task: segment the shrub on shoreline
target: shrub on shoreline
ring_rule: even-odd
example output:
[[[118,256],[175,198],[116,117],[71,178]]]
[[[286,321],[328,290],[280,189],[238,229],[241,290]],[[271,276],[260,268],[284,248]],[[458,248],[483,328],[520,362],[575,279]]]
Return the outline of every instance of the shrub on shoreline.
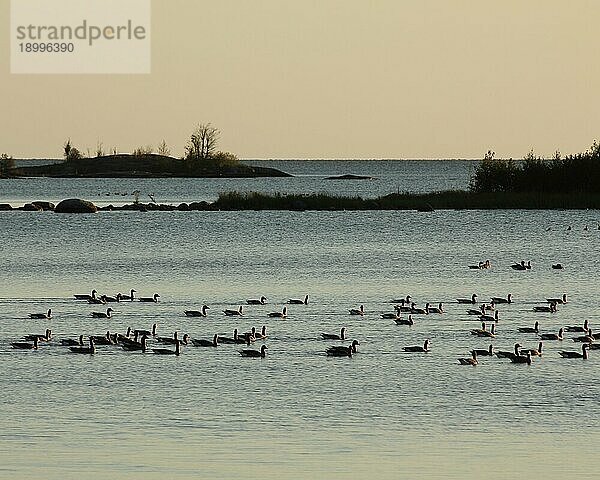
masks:
[[[471,179],[469,187],[470,191],[475,193],[494,192],[516,192],[571,193],[594,192],[600,191],[600,144],[595,141],[588,151],[562,157],[558,151],[551,160],[536,156],[533,150],[521,161],[495,159],[493,152],[489,151],[477,168]]]

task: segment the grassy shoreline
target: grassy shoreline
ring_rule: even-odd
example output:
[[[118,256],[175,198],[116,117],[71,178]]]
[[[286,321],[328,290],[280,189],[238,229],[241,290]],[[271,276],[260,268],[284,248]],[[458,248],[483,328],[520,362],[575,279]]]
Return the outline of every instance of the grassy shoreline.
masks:
[[[425,212],[437,210],[567,210],[600,209],[600,193],[556,194],[500,192],[477,193],[465,191],[445,191],[432,193],[416,194],[406,193],[385,195],[377,198],[365,199],[358,197],[321,194],[267,194],[255,192],[232,192],[222,193],[217,200],[211,203],[205,202],[182,203],[177,205],[152,203],[136,203],[119,206],[98,207],[98,211],[117,210],[142,211],[242,211],[250,210],[293,211],[343,211],[414,210]],[[22,207],[12,207],[6,204],[0,204],[0,211],[23,210],[53,210],[53,208],[33,208],[30,202]],[[39,204],[48,202],[31,202]]]
[[[360,197],[346,197],[321,194],[274,194],[229,192],[220,195],[218,200],[211,205],[220,210],[417,210],[421,211],[466,209],[474,210],[513,209],[600,209],[600,193],[581,192],[576,194],[570,193],[551,194],[535,192],[492,192],[478,193],[466,191],[453,190],[420,194],[409,193],[391,194],[372,199],[364,199]]]

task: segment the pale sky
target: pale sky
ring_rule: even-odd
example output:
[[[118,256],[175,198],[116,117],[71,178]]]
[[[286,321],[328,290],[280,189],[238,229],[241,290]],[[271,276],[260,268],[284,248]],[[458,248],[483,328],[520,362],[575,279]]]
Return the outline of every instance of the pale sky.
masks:
[[[0,150],[16,157],[58,157],[67,136],[83,151],[94,151],[99,139],[105,148],[128,152],[141,145],[157,145],[164,139],[175,155],[182,155],[185,143],[196,123],[211,122],[222,131],[221,147],[243,158],[479,158],[490,148],[501,157],[523,157],[531,148],[548,156],[558,149],[567,154],[585,150],[600,136],[600,73],[598,27],[600,0],[218,0],[154,0],[152,4],[152,73],[148,75],[10,75],[9,46],[10,0],[0,0],[0,23],[4,32],[0,38]]]

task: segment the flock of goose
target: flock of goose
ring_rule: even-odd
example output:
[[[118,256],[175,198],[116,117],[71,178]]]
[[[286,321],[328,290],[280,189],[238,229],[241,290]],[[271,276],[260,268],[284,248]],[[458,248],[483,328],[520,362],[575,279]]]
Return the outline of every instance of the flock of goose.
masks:
[[[184,346],[205,347],[217,347],[221,344],[233,344],[250,346],[257,341],[267,340],[266,324],[258,330],[253,326],[250,331],[240,334],[237,328],[233,330],[233,337],[215,334],[212,339],[195,339],[186,334],[180,339],[177,331],[166,337],[157,335],[157,324],[153,323],[151,330],[127,328],[126,334],[112,333],[108,330],[105,335],[88,335],[89,344],[85,344],[83,333],[76,339],[60,339],[60,345],[69,348],[69,352],[81,354],[95,354],[97,345],[110,345],[119,346],[126,351],[133,352],[152,353],[162,355],[180,355]],[[129,295],[118,294],[114,296],[99,295],[95,289],[89,294],[75,294],[74,299],[96,305],[105,305],[109,303],[131,302],[158,303],[161,294],[156,293],[151,297],[135,297],[136,289],[131,289]],[[46,329],[45,334],[28,334],[20,341],[11,342],[11,348],[21,350],[38,350],[42,343],[48,344],[53,340],[52,329]],[[264,344],[258,349],[239,349],[240,356],[252,358],[265,358],[268,347]],[[182,313],[189,317],[207,317],[210,307],[204,304],[200,310],[186,310]],[[97,318],[111,319],[114,310],[111,306],[104,311],[92,311],[89,316]],[[244,316],[244,306],[238,308],[222,310],[225,317]],[[330,356],[339,356],[342,348],[344,356],[348,354],[349,348],[332,346],[326,353]],[[52,320],[52,309],[48,309],[46,313],[31,313],[28,318]],[[266,317],[286,319],[288,306],[284,306],[281,311],[268,313]],[[309,301],[309,294],[302,299],[290,299],[286,302],[291,305],[307,305]],[[265,305],[268,299],[263,296],[259,299],[246,299],[246,305]],[[164,347],[149,348],[148,341],[173,347]],[[335,335],[330,335],[323,333],[322,338],[327,339],[340,338]],[[355,354],[358,340],[349,347]]]
[[[244,333],[235,328],[231,337],[217,333],[210,339],[192,338],[186,333],[181,339],[177,331],[170,336],[158,336],[156,322],[149,330],[128,328],[125,334],[107,332],[103,335],[89,335],[85,343],[83,334],[77,339],[61,339],[59,343],[73,353],[84,354],[95,354],[97,345],[113,345],[129,352],[151,353],[161,355],[180,355],[185,346],[214,348],[222,344],[244,345],[249,348],[257,341],[265,341],[268,337],[265,324],[259,330],[255,327]],[[540,332],[538,320],[532,327],[521,327],[517,329],[519,334],[536,334],[540,340],[536,348],[525,348],[519,343],[515,343],[513,351],[494,351],[494,346],[484,349],[474,349],[470,351],[471,356],[457,359],[460,365],[478,365],[480,357],[491,357],[506,358],[517,364],[531,364],[532,358],[543,356],[543,341],[561,341],[565,339],[565,332],[582,334],[574,337],[572,341],[582,343],[581,351],[559,351],[560,357],[588,359],[589,350],[600,349],[600,343],[594,343],[600,338],[600,334],[594,334],[586,319],[582,326],[561,327],[557,332]],[[472,294],[470,298],[457,298],[456,303],[469,307],[465,314],[478,317],[482,327],[471,329],[468,333],[478,338],[496,339],[496,325],[500,319],[498,305],[514,303],[511,293],[504,297],[491,297],[489,303],[478,304],[478,294]],[[391,300],[393,311],[379,314],[382,319],[391,319],[398,325],[413,326],[417,316],[441,315],[445,313],[443,302],[433,307],[429,302],[420,308],[408,295],[404,298]],[[158,303],[161,295],[157,293],[150,297],[135,297],[136,289],[131,289],[128,295],[118,294],[114,296],[99,295],[95,289],[89,294],[74,296],[76,300],[95,305],[101,305],[130,302]],[[22,341],[11,342],[12,348],[22,350],[38,350],[42,344],[53,342],[52,329],[46,329],[45,333],[24,335]],[[331,345],[324,351],[328,357],[352,357],[360,344],[357,339],[348,345]],[[566,305],[568,300],[566,293],[560,297],[546,299],[545,305],[534,305],[532,312],[556,313],[559,305]],[[252,358],[265,358],[268,347],[264,343],[259,349],[245,348],[239,351],[240,356]],[[409,345],[401,348],[408,353],[429,353],[431,349],[431,340],[425,338],[422,345]],[[347,341],[347,327],[341,327],[338,333],[320,333],[320,339],[332,341]],[[204,304],[200,310],[183,310],[186,317],[208,317],[210,306]],[[221,313],[228,317],[244,317],[244,308],[243,304],[237,308],[226,308]],[[94,311],[89,314],[92,318],[107,319],[112,317],[114,309],[108,306],[105,311]],[[265,314],[267,318],[286,319],[288,310],[284,305],[281,310]],[[267,304],[267,298],[262,296],[257,299],[246,299],[246,307]],[[349,316],[365,316],[364,305],[346,310]],[[52,309],[44,313],[32,313],[28,316],[33,319],[52,319]],[[309,294],[302,299],[289,299],[286,303],[290,305],[309,305]]]

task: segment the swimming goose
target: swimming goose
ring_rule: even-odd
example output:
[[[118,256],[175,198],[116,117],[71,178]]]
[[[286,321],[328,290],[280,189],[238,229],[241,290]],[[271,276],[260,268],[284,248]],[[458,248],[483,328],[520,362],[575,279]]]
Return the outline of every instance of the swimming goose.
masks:
[[[494,315],[484,314],[483,313],[480,317],[480,320],[490,322],[498,322],[499,320],[499,312],[497,309],[494,313]]]
[[[255,332],[254,335],[257,340],[265,340],[268,336],[266,332],[266,325],[263,325],[259,334],[259,332]]]
[[[124,335],[117,333],[116,332],[117,340],[120,341],[125,340],[129,340],[131,335],[131,331],[132,331],[131,327],[127,327],[127,330],[125,335]]]
[[[472,351],[472,357],[470,358],[459,358],[458,360],[460,365],[470,365],[475,366],[478,364],[476,351]]]
[[[562,297],[563,298],[549,298],[545,300],[549,303],[561,304],[565,304],[568,303],[567,298],[567,294],[563,294]]]
[[[157,324],[155,322],[152,326],[152,327],[151,331],[146,330],[136,329],[133,331],[134,335],[144,335],[155,337],[156,335],[157,328]]]
[[[49,310],[45,313],[37,313],[29,314],[29,317],[33,319],[50,319],[52,316],[52,311],[51,309],[47,309]]]
[[[325,333],[321,333],[321,337],[326,340],[345,340],[346,338],[346,334],[345,336],[346,331],[346,327],[342,327],[339,335],[337,334]]]
[[[412,315],[409,315],[408,319],[403,319],[401,318],[395,319],[395,323],[398,325],[406,325],[410,326],[414,325],[414,323]]]
[[[136,291],[135,289],[131,289],[130,291],[130,295],[123,295],[119,294],[121,299],[122,300],[126,300],[133,301],[134,299],[134,293],[136,293]]]
[[[26,340],[31,341],[35,341],[36,338],[39,341],[46,342],[50,341],[52,337],[52,333],[51,329],[46,329],[45,334],[30,334],[23,337]]]
[[[69,339],[62,339],[61,341],[61,345],[64,346],[83,346],[83,334],[79,336],[79,340]]]
[[[204,339],[191,339],[192,345],[198,347],[218,347],[219,343],[218,342],[219,338],[218,334],[215,334],[212,341]]]
[[[250,332],[246,332],[243,334],[244,336],[249,335],[252,339],[253,343],[256,339],[256,328],[253,326],[252,325]]]
[[[523,260],[519,263],[516,263],[511,265],[511,268],[515,270],[523,271],[527,269],[527,266],[526,266],[524,261]]]
[[[426,309],[416,307],[416,305],[413,301],[413,303],[411,303],[410,313],[413,314],[426,314],[428,313]]]
[[[179,339],[178,336],[178,332],[174,332],[173,336],[171,337],[158,337],[157,336],[156,341],[160,343],[173,345],[177,343],[179,343],[183,345],[187,345],[188,344],[189,336],[188,334],[184,334],[183,339]]]
[[[238,310],[227,309],[222,312],[227,316],[243,316],[243,306],[240,306]]]
[[[139,336],[140,337],[139,333],[136,331],[134,335],[133,339],[127,337],[121,336],[120,335],[118,339],[120,344],[124,347],[128,346],[134,349],[140,345],[141,345],[140,341],[138,341]],[[148,336],[145,332],[142,336],[148,338],[149,334]]]
[[[219,335],[220,342],[223,344],[235,344],[239,343],[238,341],[239,337],[238,334],[238,330],[236,327],[233,332],[233,337],[227,337],[223,335]]]
[[[400,307],[396,305],[395,307],[394,305],[394,312],[389,312],[383,313],[381,314],[381,318],[386,319],[396,319],[400,318]]]
[[[130,341],[122,344],[122,348],[127,351],[142,351],[142,353],[146,353],[147,349],[147,335],[143,335],[140,342],[138,342]]]
[[[543,351],[543,342],[540,341],[537,349],[533,348],[527,349],[521,349],[520,352],[521,355],[525,355],[528,353],[532,356],[541,356]]]
[[[364,314],[364,307],[363,305],[359,305],[361,306],[357,309],[350,309],[349,311],[350,315],[358,315],[363,316]]]
[[[487,304],[482,304],[483,309],[484,313],[486,311],[495,311],[495,302],[492,300],[489,305]]]
[[[349,347],[339,347],[338,349],[334,349],[330,348],[326,350],[326,354],[327,356],[338,357],[349,357],[351,358],[353,354],[353,350],[352,346],[347,346]]]
[[[178,341],[175,342],[175,350],[168,349],[164,348],[156,348],[152,349],[153,354],[166,355],[174,355],[179,356],[181,351],[181,343],[177,338],[177,332],[175,332],[174,335],[174,339]]]
[[[540,322],[536,321],[533,327],[518,327],[518,331],[521,333],[539,333],[539,323]]]
[[[157,303],[160,296],[158,293],[156,293],[152,296],[154,297],[141,297],[138,299],[140,302],[151,303],[149,302]]]
[[[528,351],[526,355],[521,355],[514,357],[510,357],[512,363],[519,364],[524,364],[531,365],[532,361],[532,357],[530,353]]]
[[[91,313],[91,317],[98,318],[111,318],[112,316],[113,309],[109,307],[106,312],[107,313],[101,312],[93,312]]]
[[[309,301],[309,296],[310,295],[306,294],[304,300],[296,299],[289,299],[287,303],[290,304],[303,304],[307,305]]]
[[[103,295],[102,298],[106,303],[117,303],[121,301],[121,297],[122,298],[120,293],[119,293],[114,297]]]
[[[477,296],[477,294],[473,293],[471,299],[462,298],[458,298],[457,301],[460,304],[476,304]]]
[[[490,331],[484,330],[477,333],[476,335],[480,337],[494,338],[496,337],[495,332],[496,334],[495,328],[495,324],[493,324],[491,325],[491,329]]]
[[[265,345],[262,345],[260,351],[255,350],[251,349],[245,350],[240,350],[240,354],[242,357],[253,358],[265,358],[266,356],[266,350],[269,348]]]
[[[101,297],[94,297],[87,299],[88,303],[91,304],[106,304],[106,302],[104,298],[106,296],[102,295]]]
[[[439,303],[438,306],[439,307],[431,307],[428,302],[426,305],[426,310],[427,314],[440,314],[444,313],[443,307],[443,303]]]
[[[417,345],[403,347],[403,351],[408,352],[427,353],[431,350],[429,348],[430,344],[430,340],[426,339],[422,347]]]
[[[508,294],[506,298],[498,297],[492,297],[491,300],[492,301],[495,303],[508,303],[508,304],[512,303],[512,294]]]
[[[484,322],[481,323],[481,328],[479,329],[471,329],[470,331],[472,335],[478,335],[482,332],[488,331],[486,329],[486,323]]]
[[[551,302],[549,305],[545,306],[534,306],[533,309],[534,312],[557,313],[557,305],[555,302]]]
[[[15,342],[11,343],[12,348],[16,349],[25,350],[38,350],[38,339],[36,336],[33,340],[33,343],[23,342]]]
[[[69,348],[72,353],[85,354],[93,354],[96,352],[94,339],[90,336],[89,343],[89,347],[79,346],[75,346],[69,347]]]
[[[115,344],[111,336],[110,331],[107,331],[105,335],[94,335],[90,336],[90,339],[93,340],[96,345],[111,345]]]
[[[407,295],[406,298],[398,299],[393,299],[389,302],[392,303],[397,303],[403,305],[401,306],[408,305],[411,303],[411,298],[413,298],[409,295]]]
[[[545,340],[563,340],[563,338],[564,328],[561,327],[558,332],[558,334],[554,333],[549,333],[541,334],[539,335],[540,339]]]
[[[490,344],[488,349],[475,349],[471,350],[471,353],[475,353],[479,356],[493,356],[493,346],[494,345]]]
[[[188,310],[184,311],[184,314],[189,317],[206,317],[207,315],[206,309],[207,310],[211,308],[206,305],[205,303],[202,307],[201,311],[195,310]]]
[[[326,352],[328,356],[351,356],[351,354],[357,353],[357,346],[361,344],[356,339],[352,341],[351,345],[347,347],[345,346],[332,346],[327,348]]]
[[[573,339],[574,342],[582,343],[593,343],[595,339],[591,328],[589,328],[586,335],[575,337]]]
[[[486,308],[486,304],[482,304],[479,308],[480,309],[471,309],[467,310],[467,314],[470,315],[477,315],[482,316],[480,315],[485,315]]]
[[[268,314],[268,317],[275,318],[286,318],[287,316],[287,307],[283,307],[282,311],[280,312],[272,312]]]
[[[244,344],[244,343],[248,346],[252,345],[250,344],[256,341],[256,339],[250,332],[246,332],[242,337],[238,335],[237,340],[235,343],[240,344]]]
[[[560,351],[559,354],[564,358],[581,358],[585,360],[588,359],[588,350],[590,346],[587,344],[583,344],[582,347],[582,353],[570,351]]]
[[[584,333],[588,331],[589,327],[589,323],[587,319],[584,322],[583,326],[566,326],[565,331],[569,332]]]
[[[89,294],[75,294],[74,297],[77,300],[88,300],[96,298],[97,291],[95,289],[91,291],[91,295]]]
[[[521,354],[520,353],[519,349],[522,347],[519,343],[515,343],[514,348],[514,352],[503,351],[499,351],[495,353],[498,358],[512,358],[517,357]]]
[[[246,300],[246,303],[249,305],[263,305],[266,303],[267,299],[265,296],[261,296],[260,299],[250,299]]]

